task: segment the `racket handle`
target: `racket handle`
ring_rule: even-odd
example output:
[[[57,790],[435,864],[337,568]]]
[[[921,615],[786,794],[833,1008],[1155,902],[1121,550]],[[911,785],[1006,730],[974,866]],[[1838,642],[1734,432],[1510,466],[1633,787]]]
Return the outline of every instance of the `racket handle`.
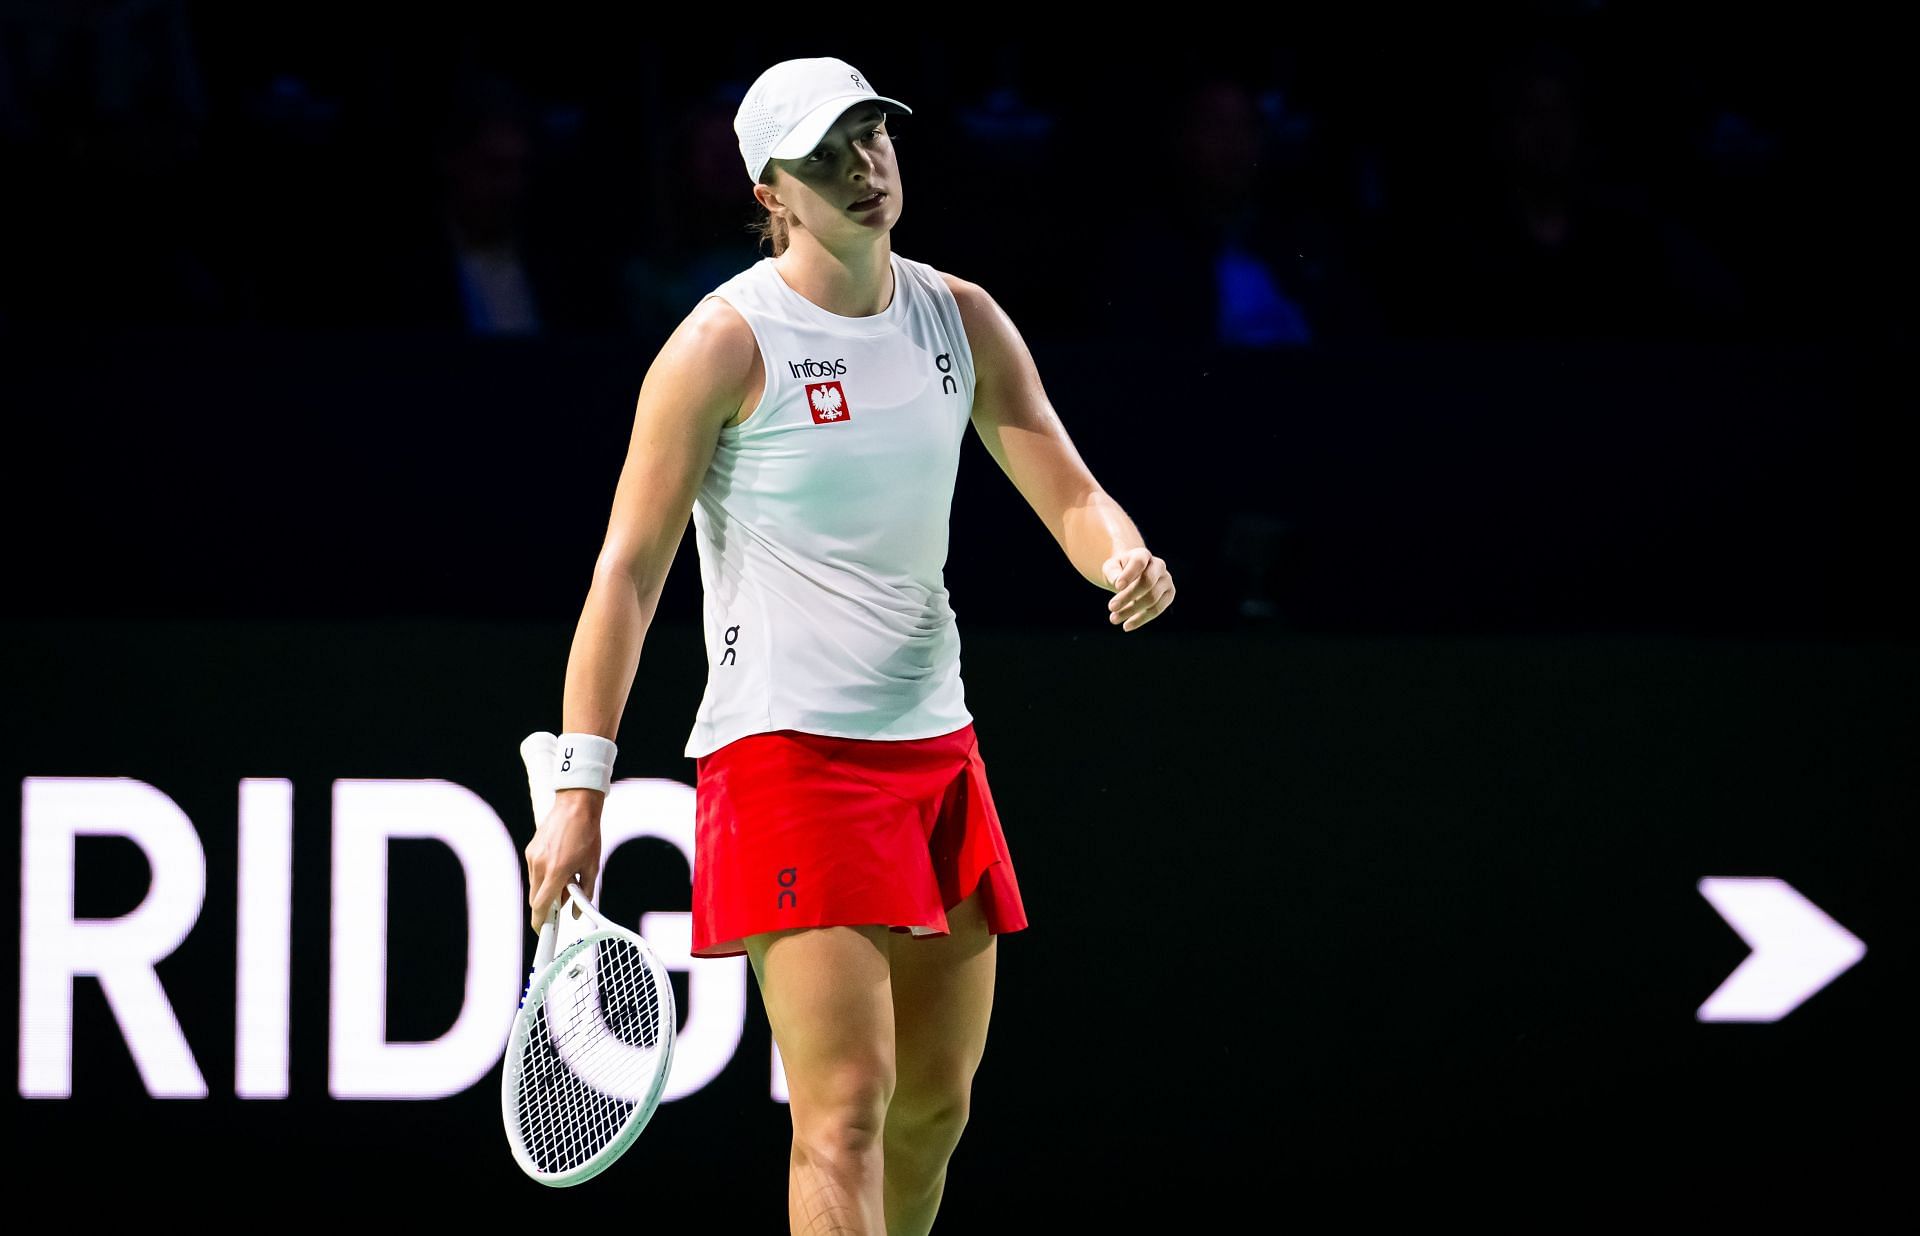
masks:
[[[560,904],[556,902],[547,920],[541,927],[533,965],[533,972],[537,973],[551,963],[556,950]]]
[[[525,1002],[534,981],[551,962],[556,951],[559,907],[556,903],[547,921],[541,928],[534,958],[520,1001],[520,1007],[524,1008]]]

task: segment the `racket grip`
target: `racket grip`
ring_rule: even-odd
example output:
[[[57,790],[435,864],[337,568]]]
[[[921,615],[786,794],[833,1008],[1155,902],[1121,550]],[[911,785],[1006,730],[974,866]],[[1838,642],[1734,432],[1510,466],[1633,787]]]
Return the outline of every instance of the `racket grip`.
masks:
[[[557,904],[547,921],[541,927],[532,970],[536,973],[550,964],[556,951],[558,927],[559,908]]]
[[[541,928],[534,959],[518,1006],[523,1008],[534,981],[551,962],[556,950],[555,944],[557,935],[558,907]]]

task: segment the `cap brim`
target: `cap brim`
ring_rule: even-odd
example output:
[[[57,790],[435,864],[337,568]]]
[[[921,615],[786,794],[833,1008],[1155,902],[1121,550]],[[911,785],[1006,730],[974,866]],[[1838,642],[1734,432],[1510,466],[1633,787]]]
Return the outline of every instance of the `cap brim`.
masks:
[[[769,158],[794,159],[810,154],[833,125],[848,109],[861,102],[871,101],[883,104],[888,109],[911,115],[911,109],[899,101],[875,94],[855,92],[826,101],[811,111],[784,136],[768,153]]]

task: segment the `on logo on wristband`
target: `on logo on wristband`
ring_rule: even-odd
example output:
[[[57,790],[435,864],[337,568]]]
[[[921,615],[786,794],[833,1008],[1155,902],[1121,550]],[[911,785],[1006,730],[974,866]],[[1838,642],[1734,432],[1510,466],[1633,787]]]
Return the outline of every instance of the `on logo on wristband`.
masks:
[[[618,749],[612,741],[597,735],[582,733],[562,733],[556,746],[555,789],[590,788],[606,792],[610,786],[611,768]]]

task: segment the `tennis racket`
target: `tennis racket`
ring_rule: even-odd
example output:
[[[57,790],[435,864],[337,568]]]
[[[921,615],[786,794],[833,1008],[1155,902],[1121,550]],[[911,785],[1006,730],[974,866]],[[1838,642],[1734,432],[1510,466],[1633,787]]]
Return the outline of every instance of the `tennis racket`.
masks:
[[[569,883],[567,895],[553,906],[541,931],[528,983],[513,1023],[504,1059],[501,1096],[504,1128],[515,1159],[531,1178],[550,1186],[573,1186],[606,1170],[633,1142],[657,1108],[670,1071],[677,1021],[669,972],[643,938],[601,915],[578,883]],[[554,800],[553,758],[557,735],[537,731],[521,743],[537,823],[544,820]]]

